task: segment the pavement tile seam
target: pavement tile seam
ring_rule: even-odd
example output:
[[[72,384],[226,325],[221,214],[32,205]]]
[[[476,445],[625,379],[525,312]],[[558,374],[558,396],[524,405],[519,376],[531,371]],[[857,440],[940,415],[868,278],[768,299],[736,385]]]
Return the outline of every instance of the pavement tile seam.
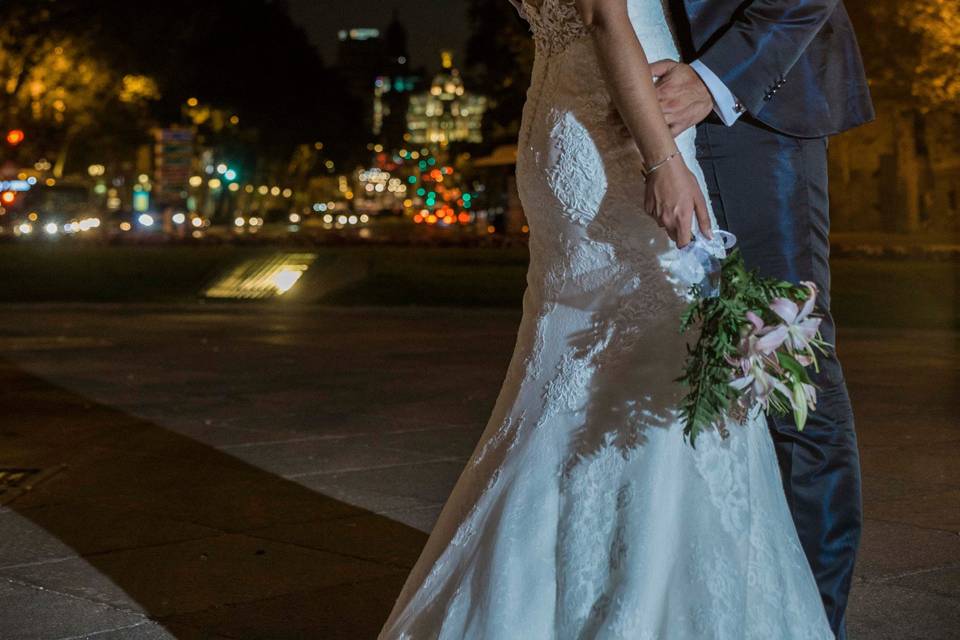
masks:
[[[123,546],[84,554],[80,554],[73,557],[82,559],[95,558],[112,554],[130,551],[137,551],[162,548],[177,545],[188,542],[193,542],[218,538],[231,533],[224,530],[209,528],[213,531],[208,535],[185,537],[173,539],[151,544],[142,544]]]
[[[75,594],[62,591],[32,582],[28,579],[24,578],[15,578],[8,576],[0,576],[0,578],[8,584],[17,586],[28,589],[53,594],[68,599],[110,609],[122,613],[135,615],[146,619],[146,616],[140,611],[126,607],[123,607],[111,602],[99,599],[82,597]]]
[[[445,502],[439,502],[421,506],[399,509],[394,508],[392,509],[382,509],[371,512],[376,515],[388,516],[391,514],[398,514],[432,510],[437,508],[445,506]]]
[[[456,425],[447,425],[436,427],[428,427],[413,429],[392,430],[384,432],[362,432],[347,434],[338,434],[311,436],[289,439],[259,441],[218,446],[217,449],[226,451],[276,445],[300,443],[359,439],[408,434],[422,433],[434,431],[460,431],[471,427]]]
[[[145,614],[140,610],[122,606],[109,598],[85,597],[61,591],[32,581],[28,578],[0,575],[0,579],[17,586],[53,594],[74,600],[108,608],[118,612],[134,614],[145,619],[155,619],[159,621],[181,615],[193,614],[202,611],[226,607],[241,606],[260,601],[306,593],[317,590],[317,586],[309,586],[302,588],[282,589],[265,598],[261,596],[226,601],[211,607],[202,607],[195,609],[184,609],[169,616],[152,617]],[[409,567],[399,567],[374,561],[368,558],[357,558],[340,553],[317,549],[281,540],[270,539],[242,534],[246,537],[267,542],[276,547],[287,547],[349,559],[349,560],[391,569],[398,569],[369,579],[339,581],[326,586],[326,588],[339,588],[361,583],[372,582],[396,575],[404,575],[409,571]]]
[[[142,621],[129,625],[125,625],[117,627],[79,635],[62,636],[55,639],[56,640],[86,640],[109,633],[113,633],[123,631],[132,630],[145,625],[151,624],[151,620],[146,618]]]
[[[960,479],[957,484],[929,481],[918,483],[918,490],[922,489],[925,494],[934,494],[948,492],[957,489]],[[871,484],[875,482],[879,483],[891,479],[876,473],[864,473],[862,476],[863,485],[865,490],[872,489]],[[879,498],[875,497],[871,498],[871,502],[875,504],[880,504],[900,500],[902,497],[895,497]],[[900,485],[903,485],[907,482],[897,479],[893,479]],[[871,516],[866,519],[874,519]]]
[[[956,439],[950,439],[946,440],[925,440],[921,442],[910,443],[908,442],[900,442],[896,444],[886,445],[873,445],[869,444],[865,445],[861,444],[859,449],[872,451],[889,450],[899,450],[897,451],[925,448],[935,446],[939,448],[948,445],[960,445],[960,440]]]
[[[79,454],[75,461],[63,464],[67,470],[83,471],[83,466],[92,463],[104,464],[106,456],[111,455],[140,460],[144,462],[167,463],[172,460],[182,464],[184,460],[177,452],[171,453],[158,453],[154,450],[148,449],[105,445],[100,443],[81,443],[84,449],[83,453]],[[212,461],[206,460],[205,464],[228,469],[234,466],[236,460],[222,461]]]
[[[300,479],[309,477],[328,476],[335,476],[340,474],[361,472],[368,471],[376,471],[399,468],[421,466],[424,464],[431,464],[441,462],[462,462],[464,458],[457,456],[445,456],[431,459],[427,461],[423,461],[385,465],[378,465],[363,467],[346,468],[328,471],[317,471],[286,475],[282,476],[287,479]]]
[[[373,579],[348,582],[344,582],[320,588],[312,587],[301,589],[294,589],[273,594],[267,597],[256,597],[226,602],[209,607],[182,611],[168,615],[149,618],[162,624],[166,622],[174,622],[181,624],[177,619],[182,616],[190,616],[203,613],[248,606],[252,604],[287,598],[329,588],[343,588],[370,583],[376,583],[390,576],[379,576]]]
[[[250,605],[256,603],[268,603],[272,601],[285,599],[298,594],[307,594],[328,589],[331,587],[323,587],[319,588],[310,588],[299,591],[273,595],[263,598],[256,598],[240,602],[223,603],[195,611],[177,613],[152,619],[162,624],[166,622],[174,622],[181,624],[178,619],[186,615],[192,615],[233,609],[239,606]],[[336,585],[337,588],[342,588],[379,584],[385,577],[380,577],[365,579]],[[405,568],[405,572],[409,572],[409,568]]]
[[[4,565],[0,565],[0,572],[7,570],[41,566],[54,564],[77,559],[81,557],[78,553],[73,555],[63,556],[34,561]]]
[[[59,507],[94,505],[102,507],[107,507],[94,498],[76,498],[74,499],[46,502],[30,505],[20,508],[11,508],[4,511],[0,510],[0,517],[8,513],[29,518],[32,513]],[[210,537],[226,531],[209,525],[205,525],[181,518],[164,515],[164,520],[170,523],[208,528],[211,532]],[[123,511],[132,515],[140,515],[147,514],[156,515],[158,512],[130,507]],[[201,539],[210,536],[195,536],[183,539]],[[24,495],[30,495],[27,491]]]
[[[217,526],[209,523],[177,517],[170,512],[163,510],[150,510],[131,507],[130,510],[139,514],[161,516],[166,519],[184,524],[208,528],[214,531],[210,536],[180,540],[170,541],[169,544],[199,540],[208,538],[214,538],[222,534],[245,534],[249,529],[234,527]],[[302,519],[285,519],[283,524],[300,524],[317,519],[313,516]],[[350,514],[333,514],[323,519],[332,521],[337,519],[350,517]],[[100,505],[104,504],[96,499],[90,499],[89,503]],[[256,526],[252,530],[260,529],[264,527]]]
[[[160,517],[169,522],[179,524],[205,528],[211,531],[210,536],[198,536],[175,540],[171,540],[169,543],[203,539],[227,533],[236,533],[232,529],[216,526],[212,524],[185,518],[169,510],[142,508],[134,506],[125,506],[124,510],[132,515],[142,515]],[[87,504],[102,508],[111,508],[110,500],[93,497],[84,497],[74,501],[61,503],[45,503],[31,507],[38,509],[57,504]],[[26,508],[23,513],[26,515]]]
[[[919,525],[907,520],[899,520],[873,517],[864,518],[866,523],[871,521],[888,524],[902,525],[928,531],[935,531],[960,536],[960,532],[955,529],[951,529]]]
[[[144,462],[161,463],[159,464],[174,462],[178,464],[184,464],[184,459],[175,452],[168,454],[163,453],[159,454],[150,450],[107,447],[96,445],[88,448],[92,451],[107,454],[119,454],[125,457],[138,458]],[[253,467],[256,471],[262,472],[273,473],[270,469],[264,468],[234,456],[225,456],[222,460],[213,460],[205,459],[204,463],[207,468],[213,467],[233,472],[245,466]],[[280,478],[289,478],[296,477],[300,474],[289,475],[273,474]],[[80,468],[83,462],[73,465],[65,465],[68,469],[72,466]],[[308,472],[308,476],[315,472]],[[333,473],[331,472],[316,472],[320,473]]]
[[[280,524],[287,526],[292,526],[303,525],[314,522],[331,523],[336,523],[343,520],[349,520],[357,517],[357,513],[345,512],[326,516],[319,520],[315,516],[306,517],[303,519],[286,519],[281,523],[275,523],[267,525],[260,525],[250,528],[239,530],[230,530],[226,533],[238,533],[246,535],[269,529]],[[378,515],[373,511],[366,510],[361,507],[355,507],[367,514]],[[250,537],[263,537],[261,536],[253,535]],[[352,507],[353,505],[347,505]]]
[[[396,445],[391,446],[382,446],[383,450],[401,453],[424,455],[430,455],[429,451],[425,451],[424,447],[411,445],[410,446]],[[466,466],[469,460],[469,454],[465,455],[459,456],[445,456],[441,459],[431,460],[431,462],[438,461],[460,461]],[[476,439],[479,440],[479,434]]]
[[[147,618],[140,622],[130,625],[98,631],[77,636],[75,635],[55,638],[58,640],[90,640],[108,634],[124,631],[134,630],[147,625],[166,629],[161,623],[151,618]],[[188,629],[193,632],[198,634],[203,633],[203,636],[209,640],[239,640],[236,636],[213,635],[207,631],[203,631],[178,622],[177,626],[182,629]]]
[[[347,520],[358,518],[358,513],[339,513],[341,514],[330,515],[319,520],[315,517],[308,517],[304,519],[285,520],[281,524],[285,526],[291,526],[304,525],[316,522],[326,524],[332,524]],[[234,530],[224,530],[224,533],[235,534],[241,534],[260,539],[268,539],[272,541],[274,539],[258,534],[271,529],[278,525],[275,522],[274,524],[260,525],[250,528]],[[362,511],[362,515],[387,515],[378,511],[364,509],[361,507],[356,507]],[[425,507],[416,507],[408,510],[394,509],[395,512],[414,511]]]
[[[951,562],[945,564],[932,567],[905,571],[895,574],[874,578],[861,578],[862,582],[874,584],[887,583],[893,582],[904,578],[936,573],[947,570],[960,569],[960,562]],[[897,585],[902,588],[917,590],[916,588]]]
[[[422,425],[427,429],[435,427],[450,428],[463,428],[464,423],[437,421],[432,419],[409,417],[393,417],[389,413],[385,415],[381,413],[373,412],[350,412],[349,416],[366,419],[384,420],[389,419],[399,424]],[[330,411],[326,415],[331,416]]]
[[[308,545],[274,537],[262,535],[258,535],[254,532],[245,532],[244,535],[254,539],[261,540],[265,542],[282,544],[287,546],[294,547],[311,551],[319,551],[342,558],[367,563],[371,563],[386,567],[399,569],[405,571],[409,571],[409,567],[391,562],[385,562],[375,558],[355,555],[332,549],[325,545]],[[343,584],[347,585],[352,583],[348,582]]]

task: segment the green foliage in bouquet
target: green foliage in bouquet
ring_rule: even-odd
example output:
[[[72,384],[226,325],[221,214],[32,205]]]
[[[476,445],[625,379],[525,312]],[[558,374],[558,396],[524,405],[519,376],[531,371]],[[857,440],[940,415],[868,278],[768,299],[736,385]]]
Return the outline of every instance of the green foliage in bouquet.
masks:
[[[688,387],[688,393],[681,404],[681,416],[685,423],[684,436],[694,447],[698,435],[707,429],[717,428],[725,435],[725,419],[729,417],[742,421],[754,400],[759,400],[769,412],[786,413],[793,409],[800,429],[806,419],[807,409],[815,404],[815,393],[806,369],[810,365],[816,366],[814,347],[823,352],[825,344],[818,333],[819,319],[796,317],[797,321],[803,320],[808,334],[815,333],[814,337],[790,339],[801,326],[774,312],[778,304],[798,310],[790,301],[804,303],[817,292],[812,285],[803,286],[760,276],[746,269],[739,250],[734,250],[720,263],[718,296],[705,298],[697,284],[691,290],[694,299],[681,316],[681,330],[685,332],[696,326],[702,328],[698,340],[688,351],[683,374],[678,380]],[[763,354],[754,349],[757,341],[775,330],[776,335],[770,336],[775,349]],[[750,363],[759,364],[756,377],[745,370]],[[764,388],[760,394],[755,391],[758,386]]]

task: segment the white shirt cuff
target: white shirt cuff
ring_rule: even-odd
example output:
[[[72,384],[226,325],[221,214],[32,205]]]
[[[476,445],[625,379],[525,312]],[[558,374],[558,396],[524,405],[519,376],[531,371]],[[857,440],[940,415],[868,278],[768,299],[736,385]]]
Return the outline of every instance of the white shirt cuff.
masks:
[[[695,60],[689,65],[698,74],[712,95],[714,103],[714,110],[726,126],[732,126],[744,111],[739,102],[722,80],[704,64],[699,60]]]

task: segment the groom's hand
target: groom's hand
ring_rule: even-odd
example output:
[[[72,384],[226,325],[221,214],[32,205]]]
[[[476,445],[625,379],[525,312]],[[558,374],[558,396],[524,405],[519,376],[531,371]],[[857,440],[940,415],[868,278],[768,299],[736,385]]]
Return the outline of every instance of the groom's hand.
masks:
[[[654,78],[659,78],[655,83],[660,106],[671,132],[675,137],[687,129],[698,124],[708,116],[713,109],[713,98],[700,76],[688,65],[671,60],[660,60],[649,65]]]

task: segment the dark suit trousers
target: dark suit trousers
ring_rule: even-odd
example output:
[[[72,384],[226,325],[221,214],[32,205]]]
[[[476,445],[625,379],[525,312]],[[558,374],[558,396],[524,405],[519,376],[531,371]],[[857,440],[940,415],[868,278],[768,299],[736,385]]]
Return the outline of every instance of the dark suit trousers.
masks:
[[[835,345],[835,327],[830,313],[829,216],[826,138],[801,139],[780,134],[745,116],[729,129],[713,116],[697,128],[697,151],[719,225],[737,236],[746,265],[764,275],[795,282],[810,280],[820,286],[819,311],[823,316],[822,336]],[[769,421],[782,473],[785,492],[801,541],[817,581],[830,622],[839,640],[845,639],[844,617],[860,535],[862,515],[859,458],[852,411],[840,363],[832,351],[813,378],[819,388],[817,410],[811,414],[803,432],[798,432],[792,418],[775,418]]]

